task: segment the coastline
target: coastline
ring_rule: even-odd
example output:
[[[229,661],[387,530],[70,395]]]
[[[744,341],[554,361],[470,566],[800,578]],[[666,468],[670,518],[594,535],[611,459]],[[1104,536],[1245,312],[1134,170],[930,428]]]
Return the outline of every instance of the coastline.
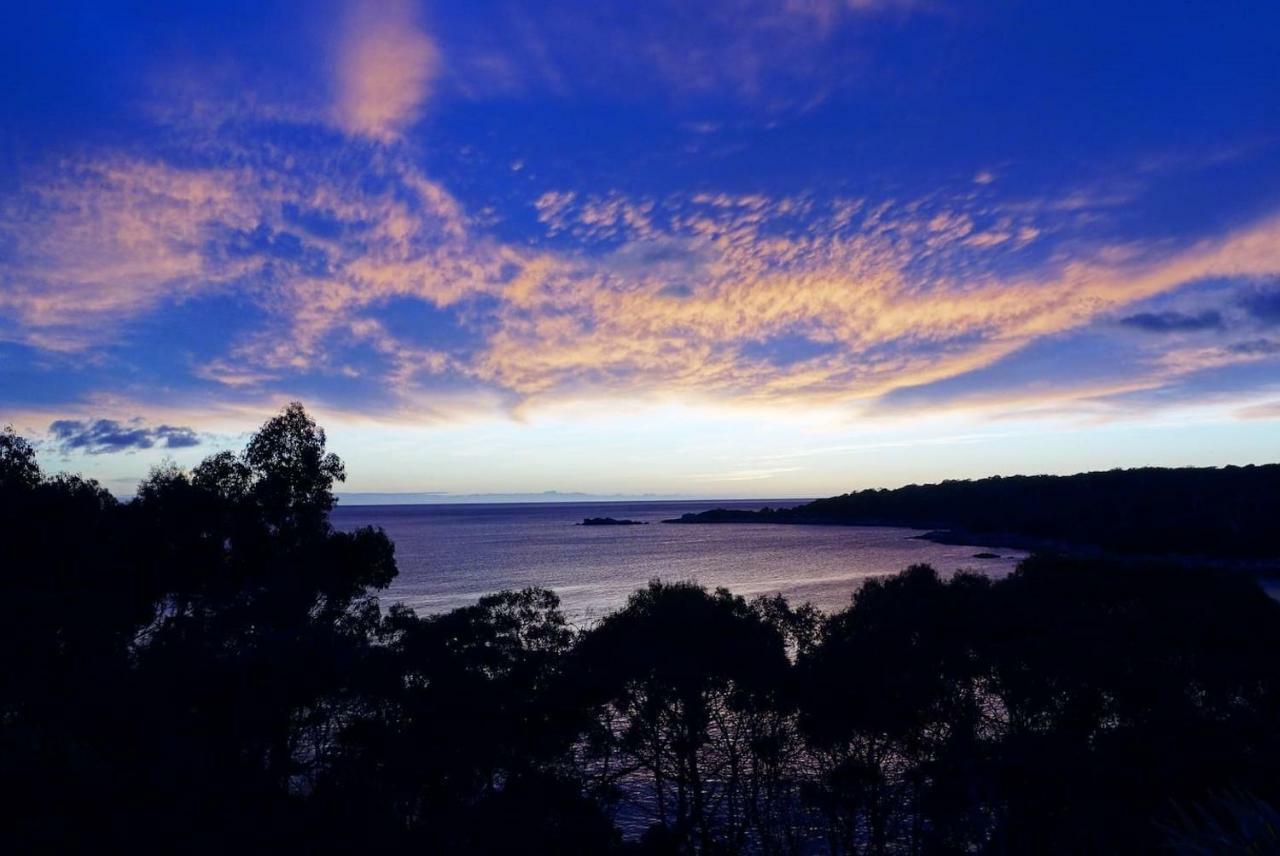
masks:
[[[765,524],[770,525],[841,527],[894,527],[926,530],[911,539],[952,546],[970,546],[995,548],[1035,553],[1059,554],[1082,558],[1118,560],[1206,567],[1247,573],[1272,580],[1280,579],[1280,559],[1252,559],[1197,555],[1128,553],[1109,550],[1087,543],[1037,537],[1008,532],[984,532],[942,525],[923,526],[913,523],[880,518],[874,519],[842,520],[815,518],[797,518],[790,513],[793,509],[762,509],[758,511],[712,509],[705,512],[660,521],[667,524],[701,525]]]

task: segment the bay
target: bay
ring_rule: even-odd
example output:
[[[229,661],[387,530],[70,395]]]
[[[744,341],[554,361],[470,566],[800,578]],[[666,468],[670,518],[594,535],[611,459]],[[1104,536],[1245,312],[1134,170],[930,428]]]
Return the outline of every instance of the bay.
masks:
[[[895,527],[848,527],[754,524],[672,525],[660,521],[713,507],[742,508],[799,505],[803,500],[774,500],[375,505],[341,505],[332,513],[333,524],[343,531],[366,525],[381,526],[395,543],[400,575],[382,596],[384,603],[400,601],[426,615],[475,603],[481,596],[501,590],[538,586],[556,591],[570,620],[586,624],[623,605],[629,595],[650,580],[692,580],[712,588],[722,586],[747,598],[780,593],[796,604],[807,601],[824,610],[842,609],[866,578],[894,573],[916,563],[930,563],[944,576],[964,568],[999,577],[1009,573],[1026,553],[999,549],[1000,559],[974,558],[989,547],[938,544],[914,538],[922,531]],[[650,525],[596,527],[577,525],[590,516],[642,521]]]

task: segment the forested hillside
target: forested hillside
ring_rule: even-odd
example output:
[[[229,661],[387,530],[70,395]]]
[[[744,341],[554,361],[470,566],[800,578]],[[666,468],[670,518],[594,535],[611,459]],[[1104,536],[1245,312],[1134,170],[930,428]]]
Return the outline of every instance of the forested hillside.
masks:
[[[763,509],[757,512],[717,509],[668,522],[689,523],[758,522],[837,525],[893,525],[946,531],[935,536],[968,543],[1037,547],[1093,548],[1116,553],[1155,556],[1173,555],[1244,559],[1280,559],[1280,463],[1257,466],[1210,468],[1145,468],[1085,473],[1067,476],[1010,476],[858,491],[787,509]]]

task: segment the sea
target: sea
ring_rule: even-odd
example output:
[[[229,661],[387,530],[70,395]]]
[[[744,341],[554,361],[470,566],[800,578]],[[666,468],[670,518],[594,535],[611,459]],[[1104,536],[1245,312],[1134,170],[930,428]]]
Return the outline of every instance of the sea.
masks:
[[[541,587],[557,592],[567,619],[583,627],[624,605],[629,595],[652,580],[693,581],[711,588],[722,587],[749,598],[780,593],[794,603],[808,602],[827,612],[847,607],[854,592],[868,579],[897,572],[915,563],[929,563],[946,577],[963,568],[998,577],[1010,573],[1026,553],[989,547],[939,544],[920,539],[921,530],[891,527],[754,524],[674,525],[661,521],[712,508],[791,507],[804,500],[746,500],[380,505],[339,505],[330,517],[337,528],[347,530],[369,525],[382,527],[395,544],[399,575],[381,597],[384,604],[401,602],[426,615],[473,604],[484,595],[506,589]],[[583,519],[593,517],[637,520],[646,526],[582,526]],[[976,558],[975,553],[999,553],[999,558]]]

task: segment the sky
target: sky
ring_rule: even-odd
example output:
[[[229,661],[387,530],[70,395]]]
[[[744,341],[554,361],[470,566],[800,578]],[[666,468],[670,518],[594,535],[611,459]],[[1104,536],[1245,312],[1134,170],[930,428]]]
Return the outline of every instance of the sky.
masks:
[[[96,1],[14,5],[0,30],[0,420],[36,442],[45,469],[81,472],[126,495],[153,466],[237,447],[287,401],[302,400],[348,465],[347,491],[466,495],[549,491],[713,497],[816,496],[946,478],[1152,465],[1223,465],[1280,461],[1280,16],[1280,4],[767,0],[521,3],[330,0],[161,3]]]

